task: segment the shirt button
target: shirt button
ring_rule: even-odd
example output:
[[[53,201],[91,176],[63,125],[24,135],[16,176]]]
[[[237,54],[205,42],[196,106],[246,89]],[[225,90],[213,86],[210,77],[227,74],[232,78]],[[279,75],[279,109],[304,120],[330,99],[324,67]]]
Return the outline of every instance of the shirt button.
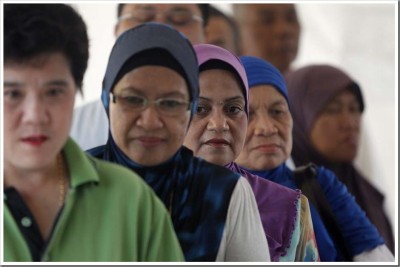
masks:
[[[30,218],[28,217],[23,217],[21,220],[21,225],[27,228],[31,226],[32,224],[32,222]]]

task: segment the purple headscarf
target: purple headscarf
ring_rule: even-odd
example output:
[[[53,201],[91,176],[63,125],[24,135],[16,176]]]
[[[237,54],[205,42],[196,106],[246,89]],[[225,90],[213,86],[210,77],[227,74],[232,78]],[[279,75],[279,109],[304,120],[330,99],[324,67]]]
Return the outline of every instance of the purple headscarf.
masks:
[[[239,166],[235,162],[230,162],[225,167],[243,176],[249,183],[255,196],[265,234],[268,241],[269,249],[272,261],[279,261],[281,256],[285,256],[288,248],[291,244],[291,240],[295,227],[297,212],[297,204],[300,198],[300,192],[293,190],[250,173]],[[239,58],[227,50],[214,45],[204,44],[194,46],[201,72],[203,66],[213,60],[213,64],[206,69],[223,69],[227,70],[226,65],[230,66],[229,70],[235,74],[242,83],[242,88],[246,103],[246,114],[249,110],[248,95],[248,85],[246,72]]]
[[[383,237],[388,247],[393,251],[394,245],[392,230],[383,208],[384,196],[365,179],[353,165],[352,163],[345,163],[331,162],[319,153],[315,149],[311,142],[310,135],[313,126],[318,116],[325,106],[338,94],[346,89],[350,89],[354,93],[358,100],[362,112],[364,109],[364,103],[360,87],[351,77],[341,70],[332,66],[326,65],[310,65],[289,73],[286,77],[292,111],[293,123],[293,146],[292,157],[296,165],[299,166],[312,162],[326,167],[334,171],[337,177],[346,185],[349,190],[355,197],[357,202],[366,213],[371,222],[376,226]]]
[[[214,69],[219,69],[221,65],[218,65],[218,62],[222,62],[229,65],[233,71],[232,73],[237,76],[239,81],[241,82],[241,86],[242,92],[244,96],[246,105],[246,113],[248,116],[249,109],[248,98],[248,90],[249,90],[247,78],[246,73],[242,64],[238,57],[233,54],[229,51],[221,47],[209,44],[197,44],[199,45],[194,45],[194,49],[197,55],[197,58],[200,70],[201,72],[201,67],[206,63],[215,60],[216,64],[211,67]]]

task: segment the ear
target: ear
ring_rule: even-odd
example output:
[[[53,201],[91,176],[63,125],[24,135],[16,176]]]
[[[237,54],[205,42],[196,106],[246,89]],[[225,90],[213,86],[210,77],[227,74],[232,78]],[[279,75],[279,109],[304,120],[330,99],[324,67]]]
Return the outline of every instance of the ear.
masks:
[[[114,27],[114,35],[116,39],[118,37],[117,32],[118,34],[119,23],[116,23]]]

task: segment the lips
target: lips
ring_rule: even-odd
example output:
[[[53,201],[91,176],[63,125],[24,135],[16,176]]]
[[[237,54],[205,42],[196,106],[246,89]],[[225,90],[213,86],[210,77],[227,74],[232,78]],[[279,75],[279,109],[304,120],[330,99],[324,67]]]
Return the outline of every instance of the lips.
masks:
[[[230,145],[230,144],[227,140],[220,138],[212,138],[214,139],[210,139],[205,142],[205,144],[216,148],[220,148],[225,147]]]
[[[157,137],[139,137],[135,139],[143,146],[146,147],[154,147],[160,145],[164,140],[164,139]]]
[[[44,135],[32,135],[27,137],[21,138],[21,141],[29,145],[36,147],[41,145],[48,140],[48,137]]]
[[[262,144],[264,145],[258,145],[253,149],[264,153],[275,153],[279,151],[280,150],[280,146],[276,144]]]

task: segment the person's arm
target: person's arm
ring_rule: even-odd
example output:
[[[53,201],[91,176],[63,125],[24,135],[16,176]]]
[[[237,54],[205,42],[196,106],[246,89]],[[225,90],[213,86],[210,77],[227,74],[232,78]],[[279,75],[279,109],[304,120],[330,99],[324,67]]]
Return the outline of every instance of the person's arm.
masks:
[[[386,245],[381,245],[369,251],[365,251],[353,257],[353,261],[358,262],[394,262],[395,260],[394,256],[390,251]]]
[[[321,167],[318,172],[318,180],[324,192],[334,214],[349,251],[352,256],[354,261],[368,261],[373,257],[375,261],[386,261],[394,258],[386,246],[376,227],[370,222],[365,213],[356,202],[354,196],[349,193],[346,186],[335,176],[333,172]]]
[[[233,192],[229,205],[227,217],[223,234],[216,261],[235,262],[233,261],[250,262],[260,262],[271,261],[267,242],[255,198],[251,188],[249,184],[245,178],[241,177],[238,182]]]

